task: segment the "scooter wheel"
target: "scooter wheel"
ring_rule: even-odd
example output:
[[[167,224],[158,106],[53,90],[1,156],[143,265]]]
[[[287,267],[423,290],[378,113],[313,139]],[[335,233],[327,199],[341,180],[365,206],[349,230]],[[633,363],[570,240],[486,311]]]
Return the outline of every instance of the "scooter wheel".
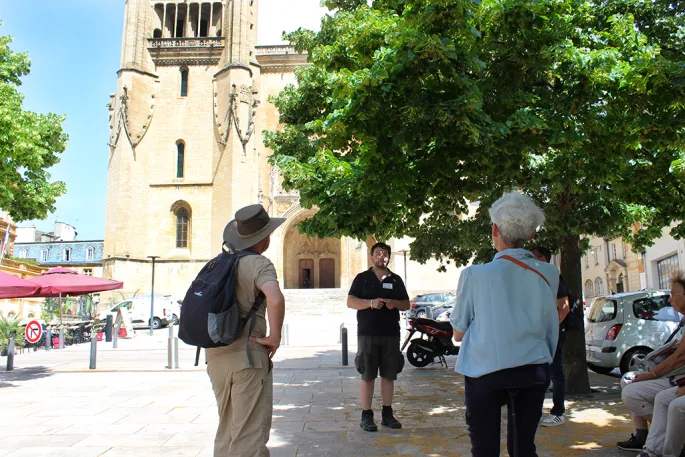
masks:
[[[408,360],[410,364],[416,367],[421,368],[426,366],[433,362],[434,357],[426,351],[420,347],[417,340],[413,340],[409,345],[406,351],[407,360]]]

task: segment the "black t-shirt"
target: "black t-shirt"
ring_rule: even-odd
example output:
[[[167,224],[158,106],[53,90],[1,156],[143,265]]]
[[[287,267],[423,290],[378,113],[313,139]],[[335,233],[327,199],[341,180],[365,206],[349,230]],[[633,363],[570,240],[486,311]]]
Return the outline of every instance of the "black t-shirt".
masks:
[[[384,278],[381,283],[371,267],[370,269],[357,275],[350,288],[349,295],[366,300],[381,298],[400,300],[409,300],[405,286],[401,278],[389,270],[389,275]],[[379,309],[366,309],[357,311],[358,335],[367,336],[400,336],[399,322],[400,316],[399,309],[389,309],[385,306]]]

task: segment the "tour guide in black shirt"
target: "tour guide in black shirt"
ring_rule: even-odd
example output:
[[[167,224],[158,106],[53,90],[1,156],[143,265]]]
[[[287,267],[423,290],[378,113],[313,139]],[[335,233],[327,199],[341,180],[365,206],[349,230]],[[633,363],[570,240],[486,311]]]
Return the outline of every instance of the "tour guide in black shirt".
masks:
[[[391,252],[390,247],[383,243],[376,243],[371,249],[373,267],[366,271],[357,275],[350,289],[347,302],[348,307],[357,310],[358,332],[358,351],[355,360],[356,368],[362,376],[360,385],[362,406],[361,428],[367,431],[377,431],[371,407],[374,390],[375,379],[380,371],[381,381],[382,414],[382,425],[392,428],[401,428],[401,423],[394,417],[392,409],[392,399],[401,357],[400,348],[399,310],[408,310],[410,306],[409,298],[402,279],[387,268]]]

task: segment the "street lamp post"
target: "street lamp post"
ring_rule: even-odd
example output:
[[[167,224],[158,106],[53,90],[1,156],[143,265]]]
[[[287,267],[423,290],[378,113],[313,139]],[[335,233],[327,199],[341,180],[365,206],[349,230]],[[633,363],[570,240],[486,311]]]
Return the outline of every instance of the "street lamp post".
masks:
[[[152,273],[151,294],[151,298],[150,319],[149,324],[150,322],[150,335],[154,334],[153,333],[154,311],[154,292],[155,270],[155,260],[160,256],[148,256],[148,258],[152,259]]]

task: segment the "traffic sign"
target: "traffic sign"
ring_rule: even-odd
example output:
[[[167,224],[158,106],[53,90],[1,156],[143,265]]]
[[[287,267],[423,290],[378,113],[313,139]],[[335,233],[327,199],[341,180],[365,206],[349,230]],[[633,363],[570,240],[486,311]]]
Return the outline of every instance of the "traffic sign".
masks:
[[[41,339],[43,331],[42,326],[38,321],[34,320],[28,323],[25,330],[25,338],[28,342],[33,344],[37,342]]]

